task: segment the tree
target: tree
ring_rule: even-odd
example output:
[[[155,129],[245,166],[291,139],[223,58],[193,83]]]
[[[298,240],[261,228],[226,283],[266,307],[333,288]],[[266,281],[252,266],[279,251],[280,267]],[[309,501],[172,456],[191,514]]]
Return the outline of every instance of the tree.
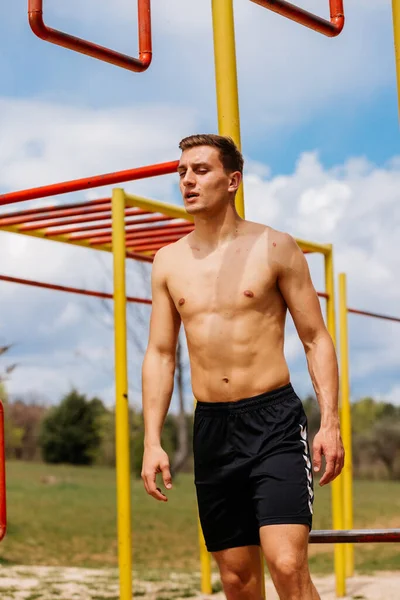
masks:
[[[320,409],[317,401],[315,397],[311,395],[307,396],[303,402],[303,406],[307,417],[308,425],[308,435],[310,446],[312,443],[312,441],[315,435],[318,431],[320,427]]]
[[[8,456],[22,460],[33,460],[38,458],[40,453],[39,442],[39,436],[42,422],[48,409],[40,401],[36,396],[32,396],[19,397],[7,404],[7,413],[8,419],[7,426],[13,431],[14,443],[8,450]]]
[[[369,454],[372,460],[379,460],[385,465],[390,479],[399,479],[400,473],[396,471],[396,464],[400,455],[400,423],[398,419],[394,420],[386,417],[374,424],[372,431],[364,435],[361,441]]]
[[[179,335],[177,347],[177,360],[176,377],[179,405],[179,410],[176,421],[177,439],[176,449],[171,466],[171,474],[173,476],[184,468],[190,455],[188,422],[185,410],[184,397],[184,385],[183,378],[184,368],[183,363],[181,338]]]
[[[40,443],[44,460],[50,463],[67,463],[77,465],[89,465],[93,463],[96,457],[96,453],[101,443],[100,421],[105,409],[101,401],[97,397],[88,402],[85,395],[79,394],[76,390],[72,391],[62,399],[60,405],[51,409],[43,422],[40,438]]]

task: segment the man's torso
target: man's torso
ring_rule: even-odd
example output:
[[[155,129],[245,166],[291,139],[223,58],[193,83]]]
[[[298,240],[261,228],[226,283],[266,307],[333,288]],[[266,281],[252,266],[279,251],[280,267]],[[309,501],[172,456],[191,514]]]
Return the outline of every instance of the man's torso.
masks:
[[[169,247],[168,270],[166,280],[169,293],[182,319],[187,339],[190,358],[192,386],[195,397],[205,402],[234,400],[255,395],[285,385],[289,380],[289,374],[283,351],[286,305],[278,287],[280,233],[259,224],[246,222],[238,236],[221,247],[209,252],[197,245],[189,235]]]

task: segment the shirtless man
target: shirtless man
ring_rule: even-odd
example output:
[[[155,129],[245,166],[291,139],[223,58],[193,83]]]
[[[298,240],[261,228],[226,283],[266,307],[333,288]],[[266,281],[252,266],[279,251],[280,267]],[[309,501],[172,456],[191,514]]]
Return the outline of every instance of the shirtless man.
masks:
[[[304,255],[292,237],[269,227],[240,218],[235,209],[235,196],[242,178],[243,158],[231,139],[213,135],[193,135],[180,142],[182,152],[178,170],[185,209],[194,217],[195,231],[162,249],[155,256],[152,275],[152,310],[149,339],[143,365],[143,406],[145,426],[145,445],[142,474],[146,491],[157,500],[167,501],[167,496],[157,487],[156,474],[161,472],[166,491],[172,488],[168,456],[160,445],[161,433],[173,390],[177,337],[182,321],[186,334],[190,358],[192,389],[197,402],[194,425],[195,482],[200,519],[207,547],[218,564],[227,600],[259,600],[261,596],[261,571],[258,549],[260,544],[280,600],[316,600],[320,598],[311,580],[308,565],[308,538],[312,523],[313,487],[312,465],[319,472],[324,454],[327,465],[320,480],[321,486],[331,482],[342,470],[344,459],[338,416],[338,371],[334,346],[325,325]],[[307,423],[302,404],[292,388],[284,353],[284,329],[287,309],[291,314],[306,354],[309,371],[321,410],[321,427],[314,440],[312,464],[307,437]]]

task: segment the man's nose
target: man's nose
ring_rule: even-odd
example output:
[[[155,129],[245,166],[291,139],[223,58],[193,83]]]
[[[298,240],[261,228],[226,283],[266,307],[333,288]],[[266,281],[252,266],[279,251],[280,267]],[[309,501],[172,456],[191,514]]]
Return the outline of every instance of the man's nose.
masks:
[[[194,174],[193,171],[187,170],[184,177],[183,182],[185,186],[193,185],[195,182]]]

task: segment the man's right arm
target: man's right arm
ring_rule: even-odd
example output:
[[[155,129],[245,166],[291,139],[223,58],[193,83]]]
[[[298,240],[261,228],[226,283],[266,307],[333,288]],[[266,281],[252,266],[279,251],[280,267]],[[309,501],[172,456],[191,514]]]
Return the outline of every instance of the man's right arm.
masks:
[[[156,474],[162,472],[164,484],[168,490],[171,486],[171,479],[168,456],[161,447],[161,433],[171,400],[174,382],[177,340],[181,322],[179,314],[168,291],[166,280],[166,270],[167,260],[166,253],[172,250],[166,249],[158,252],[153,263],[152,274],[152,307],[148,345],[143,362],[142,376],[143,413],[145,430],[142,475],[146,491],[156,499],[166,501],[166,497],[156,486]]]

